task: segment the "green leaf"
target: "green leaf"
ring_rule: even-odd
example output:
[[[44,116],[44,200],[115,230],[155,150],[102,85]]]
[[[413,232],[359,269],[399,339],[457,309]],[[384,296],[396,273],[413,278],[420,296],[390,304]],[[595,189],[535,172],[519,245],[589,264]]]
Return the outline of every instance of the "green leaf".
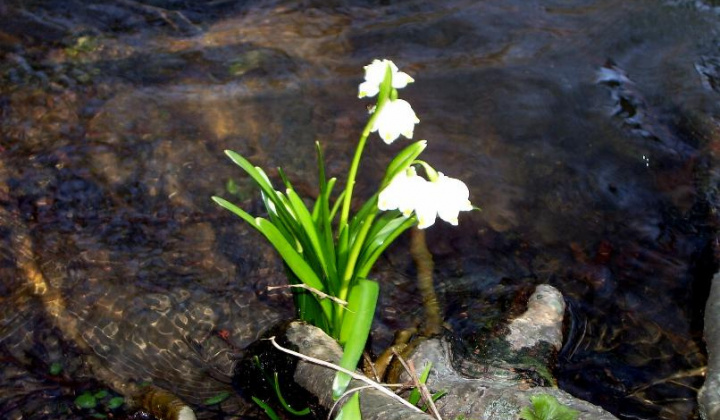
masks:
[[[216,395],[207,399],[202,403],[207,406],[219,404],[225,400],[230,396],[230,392],[226,391],[223,391]]]
[[[109,395],[109,392],[106,390],[102,390],[95,393],[94,396],[97,399],[102,399]]]
[[[221,197],[216,196],[212,196],[212,200],[214,201],[222,207],[228,210],[237,215],[254,227],[256,227],[254,217],[237,206]]]
[[[77,407],[84,409],[91,409],[96,407],[97,403],[96,399],[93,395],[88,392],[85,392],[77,397],[76,396],[75,403]]]
[[[338,197],[334,205],[333,205],[329,215],[329,220],[333,221],[343,201],[344,196],[346,192],[347,191],[342,191]]]
[[[314,252],[322,268],[326,278],[329,277],[328,273],[327,254],[329,253],[324,247],[324,240],[321,245],[320,239],[311,215],[300,197],[295,192],[295,191],[289,188],[286,192],[291,205],[297,218],[301,225],[303,233],[307,236]]]
[[[265,411],[266,415],[272,420],[280,420],[280,418],[274,410],[268,404],[256,397],[252,396],[252,400]]]
[[[424,150],[427,146],[427,141],[421,140],[411,144],[398,153],[388,166],[386,170],[386,174],[381,183],[381,190],[396,175],[401,171],[407,169],[412,163]]]
[[[278,252],[291,271],[295,274],[300,281],[311,287],[324,292],[326,290],[321,280],[299,253],[288,242],[282,234],[271,222],[266,219],[260,218],[255,218],[256,225]],[[332,320],[331,303],[328,299],[319,301],[324,313],[328,320]]]
[[[378,193],[376,193],[366,201],[360,209],[355,215],[352,219],[350,225],[350,232],[357,231],[357,226],[365,220],[370,212],[379,212],[379,209],[377,207],[377,201]]]
[[[238,186],[235,181],[231,178],[229,178],[226,183],[226,190],[229,194],[233,195],[237,195],[240,191]]]
[[[406,219],[400,212],[396,210],[388,211],[382,213],[379,218],[374,221],[373,225],[366,238],[363,247],[361,255],[365,255],[376,247],[382,245],[389,235],[396,229],[403,224]]]
[[[121,407],[124,403],[124,398],[119,396],[118,396],[111,398],[107,403],[107,408],[111,410],[117,409],[117,408]]]
[[[339,337],[339,341],[344,350],[340,363],[341,367],[350,370],[355,370],[362,355],[370,331],[379,293],[379,287],[376,282],[364,279],[360,279],[350,291],[347,310],[344,316]],[[334,398],[338,398],[344,393],[351,378],[348,374],[339,371],[335,376],[332,389]]]
[[[416,405],[420,400],[421,396],[420,392],[417,388],[413,388],[409,395],[408,400],[412,405]],[[421,384],[425,384],[429,375],[432,366],[432,362],[425,365],[425,366],[421,375],[418,379]]]
[[[326,188],[326,174],[325,170],[324,157],[320,143],[317,141],[315,142],[316,148],[317,161],[318,171],[318,177],[320,185],[319,186],[321,191],[324,191]]]
[[[255,182],[266,195],[278,206],[279,202],[276,202],[277,198],[275,194],[275,190],[269,180],[266,174],[259,168],[252,165],[252,164],[239,154],[230,150],[226,150],[225,153],[230,159],[248,173]]]
[[[278,167],[277,169],[282,181],[286,188],[293,188],[291,183],[290,183],[289,179],[284,172],[281,167]]]
[[[365,242],[367,235],[371,228],[376,212],[370,212],[362,223],[358,227],[357,232],[351,232],[350,243],[352,244],[348,255],[343,275],[342,282],[338,295],[339,299],[346,299],[347,294],[353,280],[358,277],[355,272],[359,256]]]
[[[49,370],[49,374],[53,376],[57,376],[61,373],[63,369],[63,365],[59,362],[54,362],[50,365]]]
[[[280,255],[288,266],[301,281],[309,286],[321,291],[325,291],[325,287],[318,276],[298,252],[293,247],[273,224],[266,219],[258,217],[255,221],[254,225],[263,233]]]
[[[359,393],[355,392],[350,396],[345,404],[341,407],[337,416],[334,420],[360,420],[362,419],[359,401]]]
[[[308,406],[302,410],[296,410],[291,407],[286,401],[283,396],[281,392],[278,377],[278,373],[274,371],[274,389],[278,398],[278,399],[285,410],[296,416],[303,416],[308,414],[311,412]]]
[[[576,420],[579,416],[579,411],[570,408],[560,403],[557,398],[549,394],[539,394],[530,397],[532,407],[524,407],[520,413],[520,418],[524,420]]]
[[[435,402],[439,399],[444,396],[448,393],[446,390],[442,390],[435,393],[431,395],[431,398],[433,402]],[[428,406],[424,404],[421,408],[421,410],[426,411],[428,410]]]
[[[416,221],[414,217],[404,218],[398,225],[387,229],[387,233],[382,235],[378,234],[377,238],[373,239],[375,246],[368,248],[368,252],[361,256],[359,265],[356,271],[356,275],[359,277],[366,277],[381,254],[396,238],[406,230],[416,224]]]

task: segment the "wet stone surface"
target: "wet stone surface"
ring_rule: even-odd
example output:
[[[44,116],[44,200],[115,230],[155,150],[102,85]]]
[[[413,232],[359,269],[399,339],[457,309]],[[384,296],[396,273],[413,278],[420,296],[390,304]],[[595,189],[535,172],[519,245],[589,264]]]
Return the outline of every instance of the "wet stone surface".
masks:
[[[390,57],[418,81],[403,92],[422,119],[415,136],[430,140],[425,158],[447,174],[468,181],[473,202],[484,209],[461,219],[461,230],[439,225],[427,233],[436,264],[436,282],[448,324],[472,355],[539,283],[551,283],[566,296],[569,320],[557,370],[561,387],[624,418],[693,418],[705,355],[701,339],[704,300],[714,268],[718,93],[717,15],[709,2],[598,2],[452,1],[441,4],[415,1],[255,2],[93,1],[52,2],[7,0],[0,5],[0,172],[2,300],[0,338],[1,357],[0,416],[78,418],[88,415],[72,403],[79,389],[95,386],[93,366],[104,365],[123,383],[154,382],[188,399],[204,416],[246,414],[251,406],[235,395],[218,406],[202,407],[205,400],[228,388],[232,358],[275,321],[293,315],[289,293],[265,288],[285,282],[281,263],[259,235],[212,204],[210,195],[232,196],[224,189],[231,178],[237,186],[232,197],[255,215],[263,212],[248,180],[222,156],[223,149],[235,149],[266,169],[282,165],[304,197],[314,195],[314,140],[324,143],[330,174],[342,175],[366,114],[365,104],[355,98],[362,67],[375,57]],[[374,273],[383,289],[372,346],[376,352],[391,341],[394,331],[422,321],[406,239],[400,239]],[[45,304],[29,294],[23,272],[16,267],[26,251],[65,303],[61,326],[74,325],[79,334],[77,343],[53,322]],[[358,192],[370,191],[391,155],[379,140],[369,145]],[[65,367],[63,381],[47,377],[45,367],[60,359]],[[17,237],[30,238],[31,250],[15,247]]]

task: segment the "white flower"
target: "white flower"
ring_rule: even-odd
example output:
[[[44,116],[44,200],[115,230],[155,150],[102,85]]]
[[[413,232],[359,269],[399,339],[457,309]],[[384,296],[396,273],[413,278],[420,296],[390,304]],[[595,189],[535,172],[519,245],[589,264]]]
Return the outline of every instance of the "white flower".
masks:
[[[372,97],[378,94],[380,86],[384,79],[389,65],[392,73],[392,87],[396,89],[403,88],[409,83],[415,80],[407,74],[399,71],[397,67],[392,61],[385,59],[381,60],[375,59],[371,64],[364,67],[365,71],[365,81],[359,85],[359,92],[358,97]]]
[[[438,177],[433,181],[428,181],[418,175],[411,166],[408,170],[396,175],[390,183],[379,195],[378,206],[379,210],[391,210],[398,209],[408,218],[413,211],[418,219],[418,228],[423,229],[433,225],[438,217],[453,225],[458,225],[459,211],[468,211],[473,209],[469,197],[469,191],[465,183],[438,172]]]
[[[409,102],[399,99],[395,100],[388,100],[381,109],[375,120],[372,130],[372,132],[378,131],[380,136],[386,144],[390,144],[394,141],[401,135],[407,138],[412,138],[415,124],[420,123]]]
[[[418,200],[424,193],[428,181],[418,175],[413,167],[409,167],[406,171],[402,171],[393,178],[386,188],[381,191],[378,198],[378,208],[384,211],[398,209],[408,218],[415,209]]]
[[[439,173],[438,179],[433,182],[436,193],[437,213],[440,218],[453,225],[458,225],[459,211],[471,211],[473,207],[469,199],[469,190],[465,183],[460,180],[446,176],[442,173]]]

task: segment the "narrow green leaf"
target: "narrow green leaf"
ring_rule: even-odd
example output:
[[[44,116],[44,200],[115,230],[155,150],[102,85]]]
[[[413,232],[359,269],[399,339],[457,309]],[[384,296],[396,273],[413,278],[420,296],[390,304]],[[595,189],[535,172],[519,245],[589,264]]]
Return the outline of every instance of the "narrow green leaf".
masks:
[[[207,406],[214,405],[218,404],[225,400],[230,396],[230,392],[227,391],[223,391],[216,395],[207,399],[202,403]]]
[[[281,256],[289,268],[297,277],[301,281],[307,285],[318,290],[323,291],[327,290],[323,283],[315,272],[302,257],[285,238],[279,230],[269,220],[257,217],[255,220],[255,224],[258,228],[271,243]],[[332,306],[329,300],[325,299],[319,301],[324,313],[328,320],[332,320]]]
[[[361,261],[356,271],[356,276],[362,278],[367,276],[377,260],[384,250],[401,234],[406,230],[416,224],[416,220],[415,217],[405,218],[401,224],[393,230],[386,236],[385,236],[383,241],[376,246],[365,255],[361,257]]]
[[[107,403],[107,408],[111,410],[117,409],[117,408],[121,407],[124,403],[124,398],[119,396],[118,396],[111,398]]]
[[[280,418],[274,410],[268,404],[256,397],[252,396],[252,400],[265,411],[266,415],[272,420],[280,420]]]
[[[284,172],[281,167],[277,167],[278,173],[286,189],[289,188],[293,188],[291,183],[290,183],[289,179]]]
[[[226,150],[225,153],[235,163],[248,173],[261,190],[265,197],[272,202],[279,217],[283,218],[283,223],[291,226],[293,216],[287,211],[288,205],[282,201],[282,194],[279,194],[274,188],[268,177],[262,169],[262,168],[254,166],[242,156],[234,151]],[[268,209],[268,213],[272,211],[266,201],[266,206]],[[289,230],[293,233],[293,228]]]
[[[338,272],[344,272],[345,267],[349,251],[349,230],[347,225],[343,225],[338,227],[339,231],[339,235],[337,243],[337,257],[338,265],[337,263]]]
[[[340,208],[341,203],[342,204],[345,193],[345,191],[342,191],[338,197],[330,212],[329,219],[329,220],[333,221],[337,213]]]
[[[331,292],[336,293],[336,287],[333,287],[332,283],[336,282],[338,275],[336,263],[336,252],[334,238],[334,233],[332,229],[332,219],[330,215],[329,203],[331,192],[336,182],[336,178],[333,178],[328,181],[318,197],[317,203],[318,213],[317,218],[314,216],[320,239],[323,243],[323,249],[326,254],[327,271],[328,281],[328,287]]]
[[[316,147],[317,162],[318,170],[318,177],[320,185],[319,186],[321,191],[324,191],[326,188],[326,174],[325,170],[324,157],[322,149],[320,144],[317,140],[315,143]]]
[[[344,300],[348,294],[348,289],[351,285],[352,280],[357,277],[355,274],[355,270],[359,256],[365,242],[366,237],[372,226],[372,223],[376,213],[370,212],[360,226],[358,226],[358,231],[354,236],[351,231],[351,240],[350,238],[351,247],[348,256],[338,297]]]
[[[290,187],[286,192],[288,198],[296,216],[302,228],[302,232],[306,235],[319,262],[325,275],[325,279],[329,277],[326,259],[328,252],[323,245],[325,241],[321,242],[311,215],[300,197]]]
[[[285,410],[296,416],[303,416],[308,414],[311,412],[308,406],[302,410],[296,410],[291,407],[286,401],[283,396],[280,389],[279,381],[277,372],[274,372],[274,389],[278,398],[278,399]]]
[[[335,420],[360,420],[362,419],[359,401],[359,392],[354,392],[343,405],[340,409],[338,414]]]
[[[213,196],[212,199],[214,201],[222,207],[232,212],[240,217],[252,226],[256,227],[255,221],[254,217],[240,208],[234,204],[228,201],[223,198],[217,196]]]
[[[421,396],[420,392],[417,388],[413,388],[409,395],[408,400],[412,405],[417,405],[420,400]],[[431,367],[432,367],[432,363],[427,363],[422,371],[421,375],[418,379],[421,384],[425,384],[429,375]]]
[[[258,217],[255,221],[254,225],[263,233],[273,246],[279,253],[288,266],[302,282],[312,287],[321,291],[325,291],[324,285],[317,275],[298,252],[292,246],[272,223],[266,219]]]
[[[379,212],[379,209],[377,207],[377,203],[378,193],[376,193],[366,201],[360,209],[351,220],[350,227],[350,232],[357,231],[357,225],[367,218],[368,214],[372,212]]]
[[[231,150],[226,150],[225,153],[232,161],[243,169],[255,182],[260,188],[271,200],[275,201],[276,197],[274,193],[275,190],[269,180],[266,174],[259,168],[254,166],[241,155]]]
[[[381,189],[396,175],[401,171],[407,168],[424,150],[427,146],[427,143],[424,139],[411,144],[398,153],[388,166],[385,175],[381,184]]]
[[[393,210],[395,211],[385,211],[373,222],[373,226],[368,233],[362,248],[360,261],[363,255],[367,254],[369,249],[382,244],[391,231],[398,227],[405,219],[399,211]]]
[[[448,394],[446,393],[449,393],[445,390],[441,390],[431,395],[431,398],[433,402],[435,402],[439,399]],[[425,411],[429,410],[427,405],[422,405],[421,410]]]
[[[364,279],[360,279],[350,292],[348,302],[348,309],[344,316],[339,337],[339,341],[344,350],[340,363],[341,367],[350,370],[355,370],[362,355],[370,331],[379,293],[379,286],[376,282]],[[334,398],[337,398],[344,393],[351,379],[346,373],[338,372],[335,376],[332,389]]]

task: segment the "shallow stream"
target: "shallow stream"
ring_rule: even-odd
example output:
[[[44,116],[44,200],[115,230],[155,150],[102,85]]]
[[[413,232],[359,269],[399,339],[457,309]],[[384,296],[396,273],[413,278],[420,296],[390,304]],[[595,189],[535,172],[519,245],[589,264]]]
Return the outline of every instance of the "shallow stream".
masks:
[[[696,418],[695,396],[706,360],[702,340],[702,315],[708,284],[716,268],[716,201],[720,73],[719,14],[711,2],[502,0],[398,1],[80,1],[53,2],[8,0],[0,4],[0,70],[2,239],[0,340],[0,418],[77,418],[89,414],[72,405],[78,390],[95,390],[93,363],[105,365],[122,381],[153,380],[198,405],[230,389],[227,374],[233,356],[274,322],[293,315],[288,292],[265,290],[284,281],[280,261],[258,234],[211,202],[211,195],[226,195],[230,179],[236,200],[257,215],[262,209],[249,181],[221,153],[233,148],[266,169],[281,165],[304,195],[314,194],[314,140],[324,144],[331,174],[343,175],[367,114],[366,103],[355,98],[363,67],[374,58],[391,58],[417,81],[402,92],[421,118],[415,137],[429,139],[425,158],[446,174],[467,181],[473,202],[483,210],[462,217],[459,229],[439,224],[427,233],[436,264],[436,283],[450,329],[476,354],[484,335],[539,283],[550,283],[563,291],[569,306],[566,342],[558,362],[559,386],[624,418]],[[389,344],[395,330],[416,324],[423,317],[406,240],[399,240],[375,272],[383,287],[373,349]],[[24,289],[23,253],[31,253],[38,270],[62,296],[80,346],[52,325],[41,304]],[[363,162],[359,192],[370,192],[392,154],[374,137]],[[199,412],[224,418],[254,413],[242,399],[232,396]],[[47,373],[54,362],[63,365],[62,373]],[[29,249],[18,249],[18,238],[28,238]],[[84,362],[90,353],[100,362]]]

